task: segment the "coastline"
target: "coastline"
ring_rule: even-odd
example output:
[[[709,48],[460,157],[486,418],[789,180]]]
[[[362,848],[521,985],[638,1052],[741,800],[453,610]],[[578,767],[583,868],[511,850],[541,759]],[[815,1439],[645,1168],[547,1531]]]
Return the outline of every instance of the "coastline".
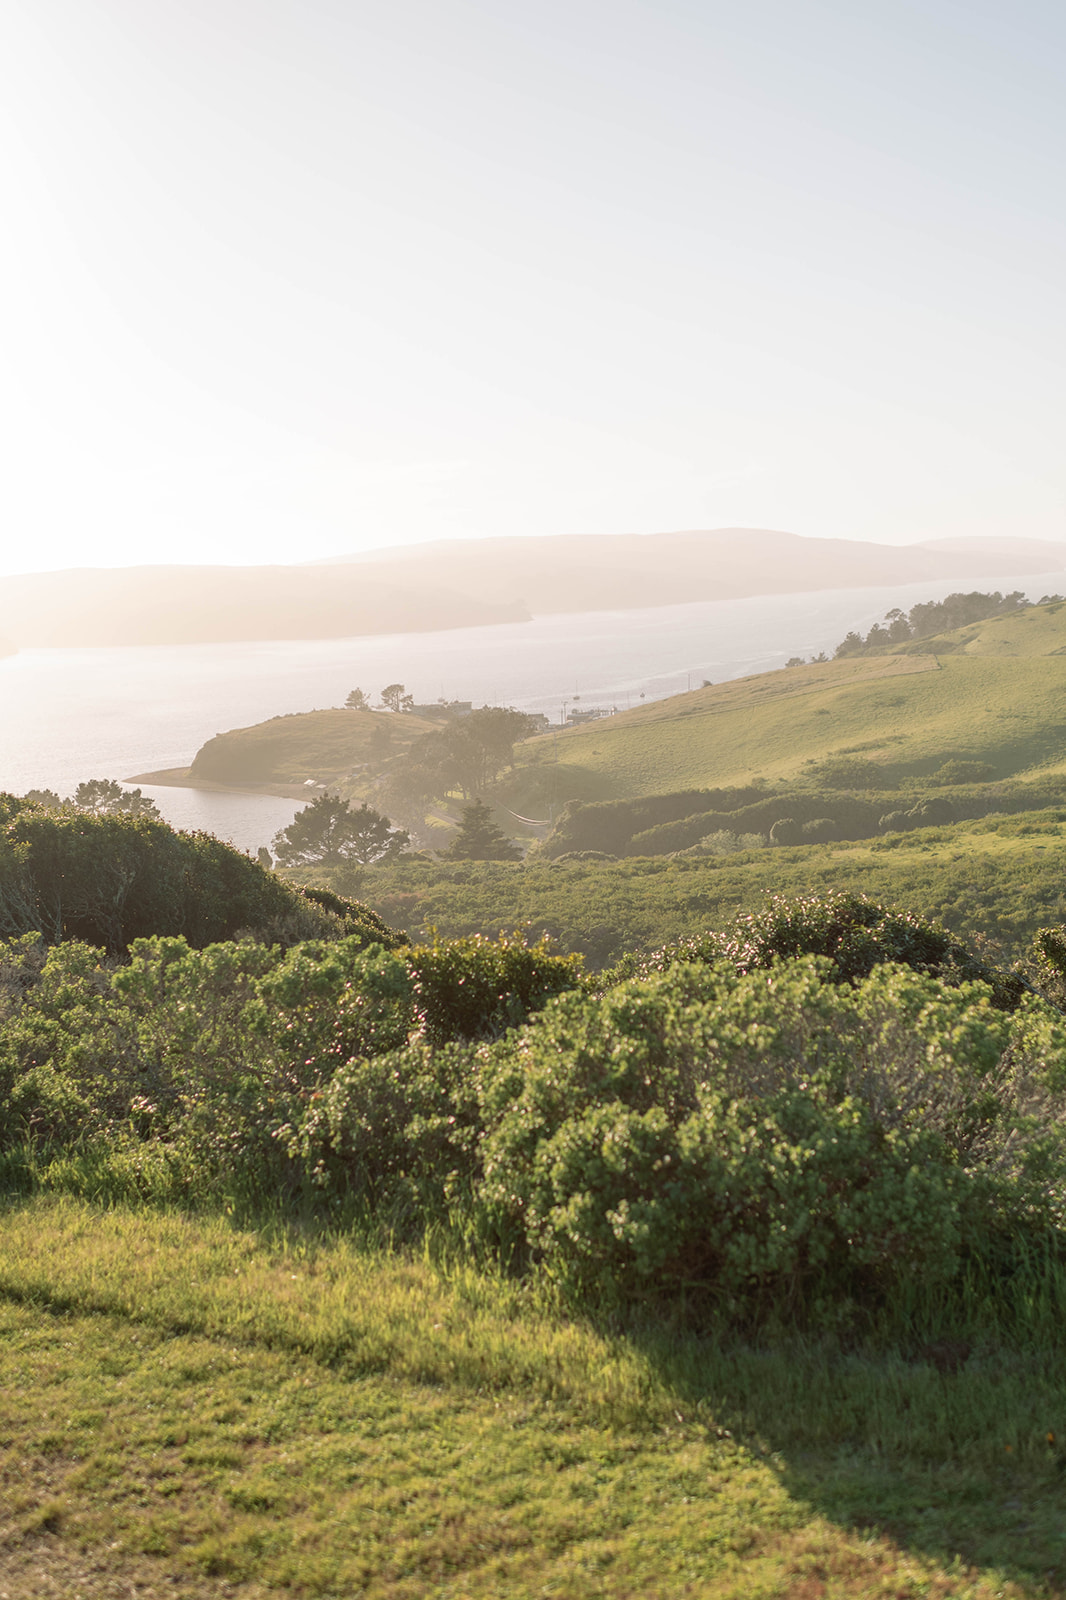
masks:
[[[240,785],[223,783],[193,776],[191,768],[181,767],[137,774],[121,780],[125,783],[158,787],[183,788],[208,792],[242,795],[262,795],[291,800],[310,799],[322,792],[326,786],[319,784],[284,785],[280,784]]]

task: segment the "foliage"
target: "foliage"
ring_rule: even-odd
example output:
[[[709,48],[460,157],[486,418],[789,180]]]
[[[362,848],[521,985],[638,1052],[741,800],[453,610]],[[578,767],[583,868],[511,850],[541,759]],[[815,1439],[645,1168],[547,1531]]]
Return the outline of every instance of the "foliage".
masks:
[[[443,727],[426,734],[410,748],[406,758],[389,776],[390,788],[403,797],[416,800],[440,797],[457,790],[466,798],[482,793],[505,768],[513,763],[515,742],[531,733],[535,726],[534,719],[511,708],[485,706],[462,717],[453,717]]]
[[[531,946],[523,938],[502,935],[496,940],[476,937],[444,941],[435,938],[431,944],[414,947],[409,959],[415,982],[415,1004],[422,1032],[432,1044],[461,1038],[474,1039],[494,1038],[542,1007],[551,996],[580,985],[581,959],[557,955],[546,938]]]
[[[49,950],[33,935],[0,946],[0,1148],[30,1138],[64,1142],[133,1136],[162,1144],[206,1192],[214,1185],[242,1181],[252,1192],[295,1192],[307,1181],[320,1182],[323,1128],[343,1126],[342,1110],[373,1081],[382,1090],[381,1116],[387,1111],[391,1067],[364,1071],[357,1063],[403,1053],[411,1038],[438,1049],[456,1041],[494,1037],[523,1022],[553,995],[581,983],[577,962],[515,940],[475,940],[393,951],[368,942],[364,928],[351,936],[303,941],[286,951],[250,941],[217,943],[198,951],[174,936],[135,939],[123,966],[112,967],[101,950],[70,940]],[[434,1104],[461,1091],[446,1048],[440,1056],[421,1058],[438,1085]]]
[[[313,1095],[293,1145],[314,1184],[349,1205],[387,1216],[394,1234],[416,1239],[424,1230],[426,1217],[446,1213],[449,1203],[468,1196],[477,1167],[476,1150],[480,1131],[476,1048],[469,1043],[451,1042],[433,1049],[421,1039],[384,1054],[350,1059],[337,1068],[319,1093]]]
[[[370,711],[371,707],[368,697],[360,688],[356,687],[349,692],[345,700],[345,708],[360,711]]]
[[[618,975],[667,971],[676,964],[695,961],[711,964],[724,961],[741,974],[771,966],[778,960],[810,955],[828,959],[827,979],[853,984],[866,978],[880,964],[900,964],[953,985],[977,980],[986,983],[997,1007],[1013,1011],[1026,991],[1020,980],[981,961],[945,929],[911,913],[891,910],[861,895],[838,892],[816,897],[774,897],[759,911],[742,914],[721,934],[710,933],[668,945],[643,960],[631,956],[619,966]]]
[[[944,762],[931,776],[929,781],[936,786],[951,786],[959,784],[986,783],[995,777],[995,770],[989,763],[953,758]]]
[[[296,814],[292,823],[278,832],[273,842],[274,855],[282,866],[291,866],[318,863],[328,866],[351,862],[364,866],[390,858],[402,852],[409,842],[409,836],[405,831],[391,828],[390,820],[364,803],[357,809],[339,795],[326,792]]]
[[[867,759],[840,756],[812,765],[809,769],[809,776],[815,783],[830,789],[881,789],[889,786],[886,782],[886,775],[882,766]]]
[[[73,805],[94,815],[120,815],[143,816],[159,819],[160,813],[154,801],[144,796],[139,788],[124,790],[117,781],[112,779],[93,779],[80,783],[74,792]]]
[[[0,938],[38,932],[51,944],[69,938],[101,945],[110,952],[123,951],[134,939],[154,934],[181,935],[197,947],[245,931],[288,942],[339,928],[335,921],[246,856],[209,835],[179,833],[148,817],[104,814],[99,817],[68,808],[53,814],[15,802],[0,830]]]
[[[1019,590],[1005,596],[999,592],[985,593],[975,591],[970,593],[954,592],[943,600],[917,603],[906,616],[898,607],[888,611],[883,624],[875,624],[864,638],[856,632],[849,633],[835,651],[835,659],[869,652],[894,648],[913,640],[925,639],[995,617],[1015,612],[1032,605]]]
[[[629,982],[597,1001],[568,995],[531,1023],[497,1072],[484,1151],[486,1202],[506,1228],[586,1293],[700,1287],[740,1309],[773,1304],[818,1318],[877,1303],[916,1272],[929,1281],[955,1277],[966,1252],[987,1253],[999,1238],[1061,1226],[1057,1181],[1066,1171],[1066,1033],[1037,1003],[1029,1002],[1013,1021],[993,1007],[987,987],[969,983],[953,990],[908,969],[881,967],[852,987],[829,981],[828,963],[809,958],[738,976],[732,966],[680,967],[647,981]]]
[[[563,950],[582,953],[591,968],[607,966],[629,951],[645,955],[667,943],[728,926],[738,912],[757,909],[777,894],[794,897],[835,892],[864,893],[883,904],[906,907],[921,917],[942,923],[959,939],[991,941],[1003,960],[1021,958],[1040,927],[1066,922],[1066,885],[1060,868],[1066,833],[1065,808],[930,827],[913,818],[902,826],[916,831],[888,832],[871,841],[817,843],[738,856],[694,855],[606,860],[590,856],[562,861],[530,855],[522,866],[404,859],[371,871],[362,890],[390,925],[422,938],[434,926],[444,938],[494,933],[501,928],[523,930],[534,939],[546,931]]]
[[[394,713],[403,713],[410,712],[413,708],[414,702],[412,696],[406,693],[404,685],[400,683],[391,683],[381,690],[381,704],[387,710]]]
[[[463,809],[459,828],[448,847],[441,854],[443,858],[454,860],[513,861],[520,859],[521,852],[518,846],[506,837],[493,820],[490,808],[478,799]]]
[[[47,789],[30,789],[21,797],[26,803],[38,805],[47,810],[59,810],[64,803],[57,792]]]
[[[702,837],[694,848],[701,853],[716,855],[728,855],[765,847],[768,842],[767,837],[760,833],[740,833],[723,829],[713,831]]]
[[[557,858],[577,851],[594,850],[613,855],[627,853],[629,846],[655,829],[693,817],[714,814],[731,816],[742,807],[759,801],[765,797],[757,788],[732,790],[694,790],[650,796],[638,799],[569,804],[562,812],[544,849],[546,858]],[[698,842],[699,833],[666,845],[664,849],[677,849]],[[632,854],[657,853],[636,848]],[[701,832],[713,831],[714,824],[709,824]]]
[[[346,936],[360,935],[365,944],[377,943],[388,949],[409,943],[406,934],[390,929],[383,919],[368,907],[360,902],[325,889],[314,887],[302,887],[299,892],[306,900],[337,918]]]

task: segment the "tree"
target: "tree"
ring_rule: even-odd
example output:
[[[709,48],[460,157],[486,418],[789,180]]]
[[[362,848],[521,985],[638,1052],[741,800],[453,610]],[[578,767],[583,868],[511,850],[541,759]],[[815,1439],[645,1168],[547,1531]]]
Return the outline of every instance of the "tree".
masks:
[[[77,787],[72,801],[78,809],[88,811],[95,815],[104,814],[113,810],[123,793],[120,785],[114,779],[95,779],[82,782]]]
[[[274,837],[273,850],[278,863],[284,866],[315,864],[331,866],[352,863],[365,866],[400,854],[410,841],[406,831],[393,829],[389,819],[364,804],[354,811],[349,802],[338,795],[327,793],[320,796],[296,815],[293,822]]]
[[[345,708],[361,711],[367,711],[371,709],[369,700],[365,693],[359,688],[353,688],[349,693],[345,701]]]
[[[118,782],[112,779],[92,779],[79,784],[74,795],[73,804],[77,809],[87,811],[94,815],[123,815],[148,817],[159,821],[160,813],[154,801],[143,795],[141,789],[124,790]]]
[[[440,795],[458,788],[465,798],[475,796],[489,785],[505,767],[513,763],[515,741],[528,736],[536,728],[534,719],[514,709],[485,706],[460,719],[452,720],[446,727],[419,740],[409,753],[408,766],[423,768],[433,786],[429,792]]]
[[[493,821],[490,808],[480,800],[464,808],[459,829],[451,844],[441,855],[445,858],[455,860],[478,860],[515,861],[520,859],[521,852],[513,840],[508,839]]]
[[[405,686],[401,683],[394,683],[385,687],[381,692],[381,703],[384,708],[395,713],[402,713],[412,711],[414,703],[413,697],[405,692]]]
[[[39,806],[46,810],[52,811],[61,809],[63,803],[58,794],[50,789],[30,789],[21,797],[25,801]]]

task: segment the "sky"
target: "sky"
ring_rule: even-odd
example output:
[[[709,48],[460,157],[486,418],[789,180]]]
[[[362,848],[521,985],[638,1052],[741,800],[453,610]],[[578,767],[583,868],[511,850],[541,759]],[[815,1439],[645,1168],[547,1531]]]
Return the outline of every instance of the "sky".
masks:
[[[1034,0],[495,0],[8,0],[0,26],[0,205],[6,243],[0,258],[0,572],[146,562],[295,562],[430,539],[750,526],[895,543],[973,534],[1066,538],[1066,196],[1061,175],[1066,142],[1066,7]]]

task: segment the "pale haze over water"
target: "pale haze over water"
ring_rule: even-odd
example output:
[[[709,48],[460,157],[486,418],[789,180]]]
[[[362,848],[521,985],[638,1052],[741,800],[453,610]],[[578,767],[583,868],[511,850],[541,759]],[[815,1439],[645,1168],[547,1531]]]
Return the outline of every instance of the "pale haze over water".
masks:
[[[1024,591],[1032,598],[1066,590],[1066,571],[961,583],[957,579],[899,587],[772,596],[633,611],[554,616],[477,629],[319,641],[292,641],[172,647],[24,651],[0,662],[0,789],[18,793],[45,786],[67,796],[82,779],[105,776],[126,779],[138,773],[188,765],[197,749],[214,734],[283,714],[342,705],[348,690],[358,685],[375,699],[385,684],[400,680],[420,703],[445,698],[512,705],[560,720],[564,706],[632,706],[696,687],[782,666],[790,656],[830,652],[851,628],[866,629],[892,606],[908,607],[960,587]],[[298,803],[268,795],[229,794],[144,785],[168,821],[181,828],[203,828],[253,852],[293,818]]]

